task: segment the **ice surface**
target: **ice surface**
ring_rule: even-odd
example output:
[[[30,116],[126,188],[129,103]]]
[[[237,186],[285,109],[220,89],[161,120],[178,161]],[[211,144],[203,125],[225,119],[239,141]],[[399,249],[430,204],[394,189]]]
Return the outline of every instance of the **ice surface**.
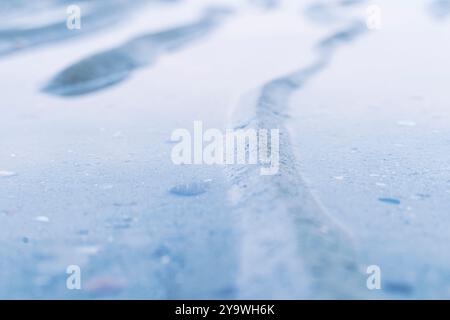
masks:
[[[449,218],[450,198],[448,111],[449,1],[379,1],[383,19],[381,30],[368,30],[365,19],[368,1],[229,1],[222,0],[142,1],[135,5],[117,0],[113,6],[102,0],[81,2],[86,13],[81,32],[65,29],[65,0],[23,5],[22,1],[2,1],[0,9],[5,15],[0,24],[1,113],[0,118],[0,298],[150,298],[448,298],[450,294]],[[197,119],[209,128],[280,129],[280,170],[276,176],[260,176],[258,166],[173,165],[170,156],[173,143],[167,143],[176,128],[190,129]],[[382,291],[366,289],[366,266],[376,264],[382,268]],[[67,266],[81,266],[83,291],[66,289]]]

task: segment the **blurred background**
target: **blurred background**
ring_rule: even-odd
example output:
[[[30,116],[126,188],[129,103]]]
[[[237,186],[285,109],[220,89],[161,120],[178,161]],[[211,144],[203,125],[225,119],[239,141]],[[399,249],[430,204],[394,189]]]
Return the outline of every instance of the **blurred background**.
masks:
[[[450,298],[450,231],[450,90],[450,1],[446,0],[328,0],[80,0],[0,1],[0,298],[9,299],[374,299]],[[280,170],[276,176],[260,176],[255,166],[177,166],[171,162],[171,133],[178,128],[192,129],[198,119],[207,128],[232,128],[281,129]],[[81,269],[81,290],[67,288],[68,267],[74,265]],[[369,266],[379,266],[382,287],[373,290],[367,283]],[[78,29],[76,8],[80,9]]]

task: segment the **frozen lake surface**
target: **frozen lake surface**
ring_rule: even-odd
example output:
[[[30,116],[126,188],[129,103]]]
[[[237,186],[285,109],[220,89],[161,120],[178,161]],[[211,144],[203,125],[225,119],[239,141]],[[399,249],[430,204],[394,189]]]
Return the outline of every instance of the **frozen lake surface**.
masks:
[[[450,89],[450,0],[351,1],[204,0],[166,1],[77,1],[82,10],[81,30],[66,29],[66,8],[72,1],[48,0],[39,2],[3,1],[0,5],[0,137],[0,298],[119,299],[285,299],[348,298],[379,299],[450,298]],[[259,166],[175,165],[171,159],[171,133],[179,127],[191,130],[195,121],[201,120],[205,128],[280,129],[280,166],[277,175],[261,176]],[[81,266],[82,291],[66,289],[68,265]],[[381,270],[381,290],[368,290],[366,267],[376,264]],[[376,5],[381,14],[381,29],[371,29],[369,5]]]

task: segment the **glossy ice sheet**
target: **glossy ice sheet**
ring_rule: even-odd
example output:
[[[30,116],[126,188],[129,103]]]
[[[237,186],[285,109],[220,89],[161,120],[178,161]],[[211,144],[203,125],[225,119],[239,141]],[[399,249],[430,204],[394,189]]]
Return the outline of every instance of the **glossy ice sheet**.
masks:
[[[0,264],[0,298],[449,298],[449,195],[449,54],[450,22],[448,1],[378,1],[382,14],[382,29],[375,31],[366,28],[367,5],[364,1],[151,1],[132,2],[116,1],[115,6],[99,0],[79,3],[88,14],[80,32],[65,29],[65,1],[44,1],[39,9],[19,1],[7,1],[0,6],[5,18],[0,25]],[[206,128],[280,128],[280,172],[274,176],[261,176],[257,166],[179,166],[172,164],[170,136],[173,129],[192,128],[194,120],[202,120]],[[379,265],[382,272],[382,290],[369,291],[366,286],[367,265]],[[80,265],[82,272],[82,290],[66,289],[67,265]]]

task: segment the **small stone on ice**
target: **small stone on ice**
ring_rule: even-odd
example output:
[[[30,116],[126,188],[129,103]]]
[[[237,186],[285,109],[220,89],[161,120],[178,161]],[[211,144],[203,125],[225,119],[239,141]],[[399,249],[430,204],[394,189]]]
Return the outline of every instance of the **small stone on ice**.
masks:
[[[171,260],[170,257],[171,256],[165,255],[161,257],[161,263],[165,265],[170,263]]]
[[[91,294],[99,296],[107,296],[117,294],[125,288],[127,284],[125,280],[119,278],[113,277],[103,277],[97,278],[88,281],[85,287],[86,291]]]
[[[100,249],[100,247],[98,246],[92,245],[90,246],[82,246],[77,248],[77,251],[82,254],[90,255],[94,255],[98,253]]]
[[[118,131],[113,134],[113,138],[121,138],[123,137],[123,133],[120,131]]]

